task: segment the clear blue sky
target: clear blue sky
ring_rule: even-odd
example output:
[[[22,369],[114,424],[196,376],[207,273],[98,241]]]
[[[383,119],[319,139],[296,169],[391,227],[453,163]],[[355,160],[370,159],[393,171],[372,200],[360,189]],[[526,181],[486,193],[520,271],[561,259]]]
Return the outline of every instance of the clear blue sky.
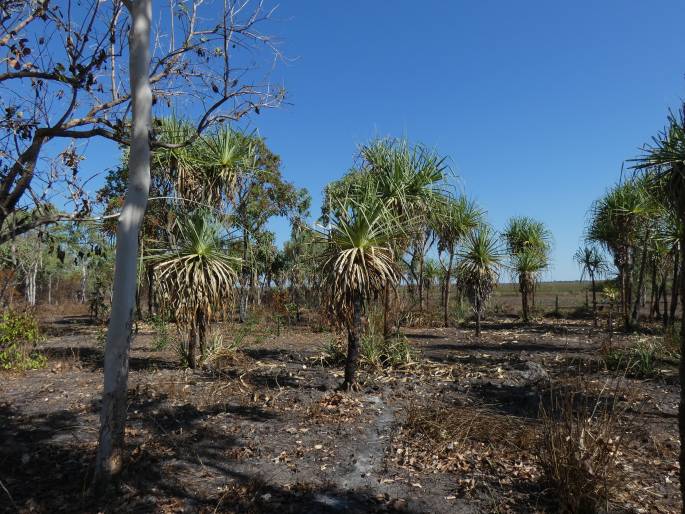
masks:
[[[448,154],[466,192],[488,211],[489,220],[499,229],[511,215],[527,215],[545,221],[555,235],[554,266],[547,279],[578,279],[578,270],[570,257],[581,242],[586,212],[591,202],[619,177],[623,160],[636,156],[638,148],[662,127],[669,107],[675,107],[685,95],[685,2],[681,0],[616,0],[560,2],[545,0],[414,1],[348,0],[344,1],[294,0],[281,3],[273,29],[283,41],[281,47],[292,62],[279,67],[274,77],[287,87],[290,105],[254,118],[252,124],[282,158],[285,178],[309,189],[314,198],[312,213],[318,216],[321,192],[325,184],[343,174],[351,165],[357,146],[375,136],[404,136]],[[286,222],[276,222],[280,242],[289,235]]]

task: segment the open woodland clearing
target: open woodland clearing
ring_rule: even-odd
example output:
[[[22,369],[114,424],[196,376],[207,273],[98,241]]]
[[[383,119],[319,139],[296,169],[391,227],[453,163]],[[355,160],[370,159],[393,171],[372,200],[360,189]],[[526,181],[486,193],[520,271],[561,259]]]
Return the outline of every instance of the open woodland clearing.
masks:
[[[334,24],[307,19],[306,35],[323,27],[327,33],[304,46],[307,55],[325,55],[293,96],[305,107],[274,133],[278,108],[293,105],[285,84],[298,63],[285,53],[278,31],[286,21],[270,0],[0,0],[0,512],[129,513],[353,512],[685,512],[685,102],[663,103],[663,90],[676,88],[655,78],[681,58],[662,37],[681,37],[682,30],[664,28],[682,17],[664,9],[623,19],[660,15],[652,36],[614,19],[629,9],[613,9],[602,24],[585,18],[569,23],[576,6],[535,21],[523,9],[514,16],[537,29],[486,33],[503,20],[506,2],[496,14],[473,3],[473,14],[457,2],[442,2],[452,16],[406,12],[411,2],[345,4]],[[649,60],[622,49],[598,64],[597,75],[630,53],[630,80],[607,79],[612,91],[599,95],[569,82],[568,101],[540,78],[559,76],[548,70],[583,46],[587,60],[602,55],[581,35],[588,21],[595,23],[603,44],[660,41]],[[444,65],[445,41],[437,51],[422,50],[443,35],[472,31],[467,16],[483,18],[465,46],[453,45],[448,59],[475,67]],[[406,15],[398,27],[415,26],[431,33],[390,38],[367,21]],[[417,78],[395,77],[384,66],[401,58],[401,66],[429,82],[436,102],[410,88]],[[617,95],[634,84],[634,62],[662,61],[639,85],[652,89]],[[397,116],[389,136],[356,132],[378,126],[368,115],[385,111]],[[462,50],[494,41],[498,65]],[[535,37],[521,51],[514,43],[565,22],[570,33]],[[518,68],[535,54],[574,41],[530,67],[528,78]],[[627,128],[646,130],[633,152],[612,143],[634,140]],[[321,2],[287,3],[286,9],[316,11]],[[354,134],[355,147],[340,159],[339,148]],[[595,78],[580,61],[572,76]],[[467,30],[436,28],[456,19]],[[329,81],[328,65],[346,72]],[[597,174],[597,167],[616,167],[615,175]],[[450,140],[454,156],[435,143]],[[605,29],[619,27],[624,36],[613,37]],[[659,96],[659,118],[663,128],[653,128]],[[579,160],[583,140],[593,148]],[[346,43],[331,41],[343,31]]]
[[[278,328],[267,320],[251,325],[236,351],[211,368],[190,370],[180,367],[172,347],[155,351],[157,336],[151,324],[141,323],[131,353],[127,445],[131,455],[118,496],[107,503],[111,512],[503,512],[554,511],[554,493],[542,482],[540,404],[567,387],[581,387],[589,402],[610,402],[620,415],[616,425],[623,437],[614,472],[620,481],[611,499],[612,512],[673,512],[679,509],[677,454],[677,371],[671,359],[657,360],[653,377],[609,370],[601,349],[607,344],[607,333],[592,331],[592,321],[544,318],[527,327],[510,317],[493,317],[485,320],[481,339],[474,338],[472,328],[404,328],[413,358],[400,368],[364,367],[359,392],[351,395],[336,390],[343,376],[339,367],[325,363],[325,348],[334,334],[314,331],[305,324]],[[92,472],[102,377],[103,347],[97,342],[102,329],[82,313],[62,317],[56,308],[42,323],[46,338],[39,348],[49,359],[44,369],[4,375],[0,393],[3,483],[21,510],[40,512],[96,512],[99,502],[84,494]],[[615,334],[611,346],[622,349],[659,336]],[[214,329],[228,339],[237,338],[235,323],[220,323]]]

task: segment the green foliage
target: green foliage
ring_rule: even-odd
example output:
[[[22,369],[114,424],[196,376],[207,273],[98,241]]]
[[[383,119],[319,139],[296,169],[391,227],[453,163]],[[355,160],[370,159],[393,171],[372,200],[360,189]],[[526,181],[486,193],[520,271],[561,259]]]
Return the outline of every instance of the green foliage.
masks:
[[[8,310],[0,318],[0,366],[4,369],[24,370],[41,368],[46,364],[47,358],[35,350],[35,346],[40,340],[39,328],[35,317],[28,313],[17,313]]]
[[[608,264],[598,247],[585,245],[577,250],[573,257],[575,261],[581,269],[581,275],[580,280],[582,281],[586,275],[592,279],[599,277],[608,272]]]

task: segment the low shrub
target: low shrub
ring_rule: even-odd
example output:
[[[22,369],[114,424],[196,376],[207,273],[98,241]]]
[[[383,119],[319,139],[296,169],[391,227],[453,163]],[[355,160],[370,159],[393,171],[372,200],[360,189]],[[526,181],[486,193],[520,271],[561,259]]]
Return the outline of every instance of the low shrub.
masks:
[[[320,360],[322,365],[327,366],[335,367],[343,365],[345,362],[347,349],[340,338],[332,335],[324,345],[322,346]]]
[[[154,351],[161,351],[167,348],[173,341],[173,339],[170,333],[167,320],[160,316],[156,315],[150,319],[154,332],[153,347]]]
[[[460,297],[453,308],[452,312],[453,318],[457,326],[462,325],[466,321],[473,316],[473,309],[464,299]]]
[[[47,358],[35,349],[36,345],[41,340],[37,320],[30,313],[16,313],[12,311],[8,311],[0,316],[0,366],[4,369],[24,370],[41,368],[46,364]]]
[[[680,354],[680,339],[681,323],[678,322],[665,328],[663,336],[663,347],[668,356],[672,357],[679,358]]]

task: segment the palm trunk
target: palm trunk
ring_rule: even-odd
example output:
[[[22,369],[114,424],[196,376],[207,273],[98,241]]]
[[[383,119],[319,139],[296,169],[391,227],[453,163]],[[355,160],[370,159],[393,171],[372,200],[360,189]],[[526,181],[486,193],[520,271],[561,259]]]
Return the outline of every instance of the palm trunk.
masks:
[[[450,251],[448,265],[448,267],[445,273],[444,296],[444,326],[446,329],[449,325],[449,321],[448,317],[449,313],[450,286],[452,264],[454,255],[452,251]]]
[[[664,327],[669,325],[669,311],[668,306],[667,283],[667,278],[665,274],[664,276],[661,288],[662,288],[663,302],[663,317],[662,319]]]
[[[529,288],[525,278],[520,278],[520,288],[522,303],[522,319],[523,323],[529,323],[529,306],[528,302]]]
[[[654,316],[657,309],[657,301],[658,303],[657,292],[658,288],[656,274],[657,272],[655,263],[651,265],[651,284],[650,305],[650,309],[649,320],[652,321],[654,320]]]
[[[643,242],[643,246],[639,272],[636,297],[633,306],[630,323],[632,327],[639,323],[639,309],[643,291],[645,270],[646,269],[647,257],[648,252],[647,243],[649,236],[649,231],[646,231]]]
[[[131,97],[132,101],[132,117],[131,144],[129,156],[129,180],[124,203],[117,227],[117,236],[113,300],[104,361],[104,382],[98,450],[95,468],[95,481],[101,488],[109,484],[111,478],[118,475],[122,470],[124,458],[124,431],[126,420],[129,359],[129,351],[132,335],[132,319],[135,298],[139,232],[147,204],[150,182],[150,151],[149,136],[151,124],[152,95],[149,82],[150,54],[150,30],[152,10],[152,0],[133,0],[125,4],[131,12],[131,25],[129,39]]]
[[[681,270],[679,267],[680,255],[680,251],[677,249],[674,250],[673,279],[671,299],[670,309],[669,324],[671,325],[675,324],[675,320],[679,298],[680,282],[682,281]]]
[[[597,327],[598,323],[597,314],[597,308],[596,289],[596,285],[595,278],[594,273],[590,273],[592,292],[592,297],[593,319],[593,327]]]
[[[391,332],[389,320],[390,300],[390,287],[388,282],[386,281],[384,292],[384,303],[383,324],[383,328],[384,338],[388,338]]]
[[[425,309],[424,288],[424,259],[422,254],[420,258],[419,265],[418,287],[419,301],[420,310],[422,313]]]
[[[476,336],[480,338],[481,332],[481,303],[479,298],[476,298]]]
[[[680,386],[680,399],[678,415],[680,442],[685,441],[685,387]],[[680,468],[680,486],[681,498],[685,498],[685,444],[681,443],[680,448],[679,460]],[[680,268],[685,270],[685,251],[681,251],[685,248],[685,233],[680,238],[680,246],[681,250],[680,254]],[[680,338],[680,352],[681,356],[685,356],[685,323],[681,323]],[[681,358],[679,364],[679,369],[680,383],[685,385],[685,358]],[[685,300],[685,280],[679,280],[680,296]],[[685,302],[681,302],[681,316],[685,321]],[[685,213],[682,209],[679,213],[681,219],[681,223],[685,223]],[[682,510],[685,511],[685,506]]]
[[[205,314],[202,310],[198,309],[196,321],[197,325],[197,346],[199,350],[200,356],[200,363],[204,362],[204,358],[206,357],[206,339],[207,323],[208,321]],[[197,360],[196,362],[194,368],[197,364]]]
[[[199,335],[199,331],[197,325],[197,319],[191,327],[189,333],[187,354],[186,354],[188,365],[191,369],[195,369],[197,364],[196,355],[196,349],[198,345]]]
[[[621,311],[624,322],[624,326],[627,331],[630,327],[630,321],[629,310],[630,300],[629,287],[628,285],[630,278],[628,271],[628,266],[623,263],[619,269],[621,296]]]
[[[342,385],[342,389],[349,390],[356,388],[356,373],[359,351],[359,343],[361,331],[361,297],[357,292],[353,298],[353,314],[352,325],[348,330],[348,349],[344,377],[344,381]]]

